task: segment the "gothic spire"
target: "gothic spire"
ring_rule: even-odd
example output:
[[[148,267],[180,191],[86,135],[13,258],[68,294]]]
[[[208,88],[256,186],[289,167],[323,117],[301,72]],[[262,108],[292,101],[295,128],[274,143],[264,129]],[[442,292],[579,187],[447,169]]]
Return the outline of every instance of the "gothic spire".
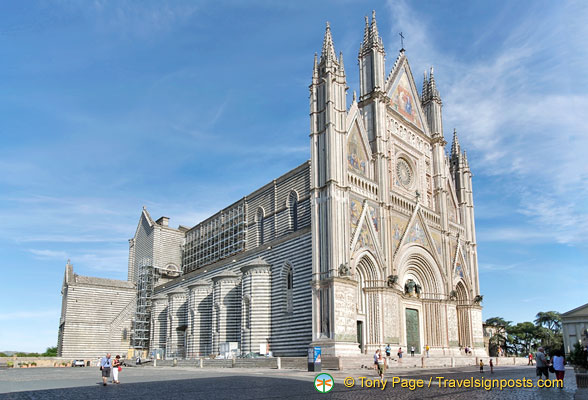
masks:
[[[314,58],[313,75],[313,79],[318,79],[319,72],[318,65],[318,61],[317,54],[315,51]]]
[[[451,149],[451,155],[454,156],[459,156],[460,154],[460,146],[458,138],[456,129],[454,127],[453,139]]]
[[[423,85],[422,89],[421,98],[423,102],[427,99],[427,91],[428,83],[427,72],[425,69],[424,71]]]
[[[344,75],[345,75],[344,65],[343,58],[343,54],[344,53],[340,52],[339,61],[339,65],[341,74]]]
[[[329,22],[326,23],[326,28],[321,56],[320,63],[332,61],[336,61],[336,53],[335,53],[333,41],[330,28]]]
[[[369,42],[370,32],[369,19],[367,15],[365,17],[365,25],[363,42],[361,47],[363,47]]]
[[[375,47],[381,50],[385,49],[383,48],[382,40],[379,35],[376,18],[375,11],[373,11],[371,23],[370,24],[369,19],[366,15],[365,22],[364,37],[360,47],[360,55],[364,52],[370,49]]]
[[[376,19],[376,13],[374,9],[372,12],[371,30],[371,39],[372,43],[380,43],[381,41],[378,31]]]
[[[429,99],[439,100],[440,101],[441,100],[439,92],[436,87],[436,85],[434,77],[434,69],[431,65],[430,72],[430,74],[428,86],[428,95]]]

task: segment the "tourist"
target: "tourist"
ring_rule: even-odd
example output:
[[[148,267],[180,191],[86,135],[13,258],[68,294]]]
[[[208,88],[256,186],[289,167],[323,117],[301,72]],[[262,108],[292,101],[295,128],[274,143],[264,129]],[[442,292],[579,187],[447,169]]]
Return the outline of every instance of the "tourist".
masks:
[[[536,364],[536,374],[539,380],[544,374],[545,378],[545,379],[549,379],[548,362],[544,353],[544,349],[543,347],[539,347],[537,352],[534,358],[535,358]]]
[[[482,359],[480,359],[479,363],[480,369],[480,373],[483,373],[484,364]]]
[[[379,374],[381,381],[383,381],[383,378],[386,365],[386,360],[382,355],[380,352],[377,361],[378,374]]]
[[[378,362],[380,354],[380,350],[379,349],[375,351],[374,358],[374,368],[377,372],[378,368]]]
[[[467,346],[465,348],[465,354],[468,355],[469,350]]]
[[[112,365],[113,383],[118,384],[120,383],[119,378],[119,373],[122,369],[120,357],[120,355],[116,355],[115,359],[113,361]]]
[[[426,353],[426,357],[429,358],[429,349],[430,349],[428,345],[426,345],[425,348]]]
[[[401,347],[399,347],[397,355],[398,355],[399,362],[402,362],[403,351]]]
[[[111,355],[109,352],[106,356],[101,359],[100,364],[100,369],[102,373],[102,376],[103,386],[107,386],[107,380],[110,376],[111,369],[112,365],[111,359]]]
[[[533,354],[531,353],[529,353],[528,358],[528,365],[531,365],[532,367],[533,363]]]
[[[390,358],[391,354],[391,349],[390,344],[387,344],[386,348],[385,346],[386,357],[389,358]]]
[[[411,357],[414,357],[415,350],[414,346],[411,346],[411,351],[410,349],[411,355]]]
[[[561,382],[561,386],[558,387],[563,388],[563,383],[565,372],[565,358],[561,350],[557,350],[554,355],[553,358],[553,368],[555,371],[556,379]]]
[[[495,373],[494,372],[493,370],[494,366],[492,358],[490,358],[489,361],[489,363],[491,374]]]

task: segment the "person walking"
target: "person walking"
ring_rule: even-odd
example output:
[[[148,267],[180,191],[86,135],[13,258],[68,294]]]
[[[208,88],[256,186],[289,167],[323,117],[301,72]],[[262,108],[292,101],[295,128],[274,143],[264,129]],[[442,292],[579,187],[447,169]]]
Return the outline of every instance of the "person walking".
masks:
[[[110,376],[112,364],[111,358],[111,354],[107,353],[106,357],[103,357],[100,362],[100,368],[102,375],[103,386],[107,386],[107,381]]]
[[[482,359],[480,359],[479,363],[480,369],[480,373],[483,373],[484,372],[483,368],[484,370],[484,364]]]
[[[387,344],[387,346],[385,348],[386,357],[389,358],[390,358],[391,354],[391,349],[390,344]]]
[[[541,379],[544,374],[545,378],[545,379],[549,379],[548,362],[545,355],[543,347],[539,347],[535,356],[536,366],[536,374],[539,380],[540,379]]]
[[[375,352],[374,356],[373,361],[374,359],[374,368],[377,372],[378,370],[378,362],[380,355],[380,351],[379,349]]]
[[[386,365],[386,360],[382,355],[380,351],[377,362],[378,374],[380,377],[381,381],[383,381],[383,378]]]
[[[494,366],[492,358],[490,358],[489,361],[489,363],[491,374],[495,373],[494,372],[493,370]]]
[[[414,357],[415,350],[414,346],[411,346],[410,353],[411,351],[411,357]]]
[[[533,354],[531,353],[529,353],[528,358],[528,365],[531,365],[532,367],[533,363]]]
[[[119,373],[122,369],[121,361],[120,359],[120,355],[116,355],[116,356],[112,363],[112,367],[113,383],[116,384],[120,384],[119,377]]]
[[[426,355],[426,357],[429,358],[429,352],[430,348],[427,344],[425,347]]]
[[[565,358],[561,350],[557,350],[554,355],[553,358],[553,368],[555,371],[556,379],[561,382],[561,386],[559,386],[559,388],[563,388],[564,377],[565,373]]]
[[[399,347],[397,355],[398,355],[399,362],[401,363],[402,361],[403,351],[401,347]]]

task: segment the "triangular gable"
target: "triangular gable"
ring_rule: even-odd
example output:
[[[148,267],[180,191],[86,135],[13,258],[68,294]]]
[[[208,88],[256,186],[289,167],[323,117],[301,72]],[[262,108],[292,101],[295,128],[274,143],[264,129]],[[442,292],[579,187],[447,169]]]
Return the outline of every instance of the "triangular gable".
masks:
[[[421,106],[420,98],[418,94],[410,68],[406,57],[402,57],[397,64],[392,72],[386,85],[386,92],[390,100],[390,105],[399,115],[419,129],[428,134],[428,129]]]
[[[395,252],[396,254],[400,248],[408,244],[415,243],[427,249],[436,261],[441,264],[436,250],[433,245],[434,242],[430,232],[427,226],[426,221],[421,211],[421,205],[417,204],[410,220],[400,242],[398,247]]]
[[[569,311],[561,314],[562,317],[570,318],[575,317],[584,317],[588,316],[588,304],[585,304]]]
[[[360,117],[359,111],[356,105],[351,109],[347,119],[347,154],[348,168],[355,172],[367,177],[369,174],[369,162],[371,158],[371,149],[367,137],[367,133],[364,126],[363,121]]]
[[[381,248],[378,236],[378,232],[373,222],[370,210],[372,208],[367,201],[364,201],[363,208],[360,218],[358,228],[353,236],[353,239],[351,245],[351,250],[356,251],[360,249],[365,248],[372,250],[380,262],[383,262],[383,257],[381,252]]]
[[[469,282],[468,271],[468,264],[466,261],[465,256],[462,249],[461,243],[458,241],[455,254],[455,258],[452,262],[454,282],[456,282],[462,279],[467,282]]]
[[[363,207],[362,201],[356,198],[350,197],[350,213],[351,233],[351,237],[353,238],[359,224],[362,215]]]
[[[136,237],[139,231],[140,227],[144,220],[148,225],[151,229],[155,223],[151,217],[149,213],[145,207],[143,207],[140,219],[137,226],[135,233],[134,238]]]
[[[447,207],[448,205],[449,219],[453,222],[460,223],[460,215],[459,211],[458,202],[455,190],[451,179],[448,179],[447,188],[447,192],[449,193],[448,202]]]

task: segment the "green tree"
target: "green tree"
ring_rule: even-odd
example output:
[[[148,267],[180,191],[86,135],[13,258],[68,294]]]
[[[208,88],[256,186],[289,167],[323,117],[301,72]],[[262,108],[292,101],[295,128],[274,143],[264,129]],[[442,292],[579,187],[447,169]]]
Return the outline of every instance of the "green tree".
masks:
[[[523,322],[507,328],[508,341],[511,345],[511,347],[517,355],[523,354],[524,355],[530,353],[532,348],[537,344],[538,329],[532,322]]]
[[[560,332],[562,323],[561,314],[555,311],[549,311],[547,312],[541,312],[537,313],[535,321],[534,321],[536,326],[542,326],[550,330],[555,333]]]
[[[561,331],[562,324],[560,312],[552,311],[540,312],[536,315],[535,324],[537,327],[537,336],[540,341],[541,345],[545,348],[548,353],[550,353],[556,350],[563,350],[563,335]]]
[[[53,346],[55,347],[48,347],[44,353],[43,352],[42,356],[49,357],[56,357],[57,355],[57,346]]]
[[[512,321],[507,321],[501,317],[491,317],[493,318],[489,318],[484,322],[488,325],[503,326],[506,328],[506,327],[511,325]]]

